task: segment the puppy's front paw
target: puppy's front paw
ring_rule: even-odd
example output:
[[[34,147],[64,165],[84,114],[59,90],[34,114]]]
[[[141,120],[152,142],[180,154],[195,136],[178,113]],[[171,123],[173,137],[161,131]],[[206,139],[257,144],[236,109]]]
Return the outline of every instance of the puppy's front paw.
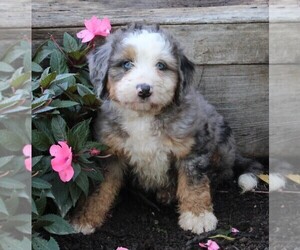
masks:
[[[179,218],[179,224],[182,229],[186,230],[190,230],[194,233],[199,234],[210,231],[216,229],[217,224],[218,220],[217,219],[213,213],[208,211],[204,211],[204,212],[198,215],[196,215],[191,212],[182,212]]]
[[[87,223],[83,223],[78,220],[74,220],[70,222],[72,223],[71,224],[76,232],[78,233],[82,233],[82,234],[86,235],[94,233],[96,228],[91,225]]]

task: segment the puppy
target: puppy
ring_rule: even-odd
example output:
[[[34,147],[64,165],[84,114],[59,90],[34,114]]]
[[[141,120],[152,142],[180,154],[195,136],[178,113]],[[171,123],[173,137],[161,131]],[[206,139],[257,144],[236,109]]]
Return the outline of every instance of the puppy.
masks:
[[[194,65],[186,57],[175,40],[166,32],[162,30],[157,26],[133,25],[119,30],[109,36],[105,44],[94,51],[89,57],[90,78],[94,85],[97,93],[103,102],[99,112],[95,126],[95,133],[98,140],[109,146],[109,153],[113,155],[104,162],[105,168],[105,179],[98,188],[87,200],[80,212],[74,217],[72,222],[76,230],[85,234],[93,233],[96,228],[101,226],[123,183],[125,173],[134,176],[137,183],[146,190],[155,190],[159,199],[169,202],[174,198],[178,201],[179,213],[179,224],[182,229],[191,231],[197,234],[216,229],[217,219],[214,215],[210,188],[233,176],[233,165],[241,175],[238,182],[244,191],[253,189],[258,183],[254,174],[260,171],[262,167],[259,163],[241,157],[236,151],[235,141],[230,128],[224,120],[193,86]]]

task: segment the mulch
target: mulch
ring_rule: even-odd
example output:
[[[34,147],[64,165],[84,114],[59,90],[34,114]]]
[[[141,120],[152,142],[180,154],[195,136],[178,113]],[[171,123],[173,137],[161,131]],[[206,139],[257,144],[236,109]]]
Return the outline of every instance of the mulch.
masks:
[[[252,192],[241,194],[239,188],[235,185],[220,188],[216,191],[214,199],[214,211],[219,221],[217,230],[199,235],[184,231],[177,225],[178,215],[176,209],[176,205],[164,206],[157,204],[153,196],[144,193],[131,187],[122,190],[118,200],[108,217],[104,225],[93,234],[89,235],[76,234],[63,236],[54,236],[62,250],[113,250],[120,246],[126,247],[130,250],[151,250],[186,249],[190,250],[197,249],[201,249],[198,242],[206,242],[212,236],[219,234],[223,234],[232,227],[237,228],[240,232],[234,235],[229,235],[235,240],[229,240],[221,238],[213,238],[219,245],[221,249],[233,250],[240,249],[253,250],[251,249],[265,250],[269,249],[269,199],[268,188],[266,184],[261,183],[257,189],[263,192]]]

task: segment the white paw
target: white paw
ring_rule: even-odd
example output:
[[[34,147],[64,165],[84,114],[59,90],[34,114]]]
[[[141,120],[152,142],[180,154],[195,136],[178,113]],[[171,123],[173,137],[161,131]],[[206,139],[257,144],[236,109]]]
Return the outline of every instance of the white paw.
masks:
[[[242,192],[250,191],[256,187],[258,182],[257,183],[257,178],[254,174],[250,173],[246,173],[239,176],[238,181],[238,185],[242,188]]]
[[[270,192],[275,191],[277,191],[285,187],[286,182],[284,177],[281,174],[277,173],[272,173],[270,174],[269,175],[269,190]]]
[[[88,224],[87,225],[83,225],[75,223],[72,223],[72,225],[74,229],[77,233],[81,233],[85,235],[91,234],[95,232],[95,228],[92,226]]]
[[[213,213],[208,211],[206,211],[198,215],[196,215],[191,212],[184,212],[180,215],[179,220],[179,224],[182,229],[186,230],[190,230],[194,233],[199,234],[210,231],[216,229],[217,224],[218,220],[217,219]]]

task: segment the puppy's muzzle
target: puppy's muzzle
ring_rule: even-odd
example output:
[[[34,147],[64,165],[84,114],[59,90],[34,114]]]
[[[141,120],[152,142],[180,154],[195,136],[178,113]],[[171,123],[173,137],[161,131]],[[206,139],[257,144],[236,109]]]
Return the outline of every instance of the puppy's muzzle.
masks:
[[[149,84],[141,83],[143,84],[139,84],[136,86],[137,92],[137,94],[140,98],[145,99],[148,97],[150,97],[152,94],[152,88]]]

